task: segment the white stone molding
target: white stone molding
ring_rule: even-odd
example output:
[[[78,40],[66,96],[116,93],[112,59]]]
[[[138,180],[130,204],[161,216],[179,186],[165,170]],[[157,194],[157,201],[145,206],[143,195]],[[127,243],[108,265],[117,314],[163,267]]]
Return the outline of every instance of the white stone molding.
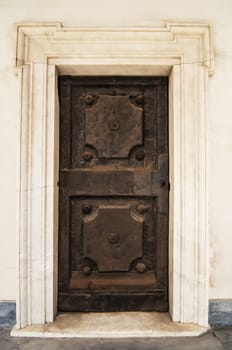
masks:
[[[57,252],[58,230],[58,198],[57,183],[58,179],[59,127],[59,111],[57,81],[57,74],[94,75],[169,75],[169,99],[170,193],[169,266],[169,298],[170,314],[174,322],[193,323],[208,327],[208,192],[207,149],[208,145],[207,86],[208,76],[213,73],[214,65],[210,26],[205,24],[168,23],[165,28],[119,28],[115,29],[75,28],[63,28],[60,23],[23,23],[17,25],[16,65],[19,72],[21,106],[19,114],[18,205],[17,259],[18,263],[17,306],[17,328],[20,329],[29,325],[53,322],[57,312]]]

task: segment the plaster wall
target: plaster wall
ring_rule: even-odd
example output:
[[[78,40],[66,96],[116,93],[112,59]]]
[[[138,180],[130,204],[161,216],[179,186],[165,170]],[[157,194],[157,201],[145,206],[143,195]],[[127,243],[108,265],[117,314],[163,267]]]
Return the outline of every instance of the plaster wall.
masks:
[[[193,1],[149,0],[140,1],[136,0],[103,0],[99,1],[89,0],[84,1],[76,0],[40,0],[0,0],[0,147],[1,170],[0,183],[0,211],[1,215],[0,246],[0,300],[16,300],[16,246],[16,159],[17,121],[19,102],[19,89],[15,66],[15,45],[16,41],[14,23],[27,21],[32,22],[57,21],[68,27],[160,27],[167,21],[176,21],[210,23],[213,27],[216,67],[214,76],[209,80],[209,148],[210,152],[209,169],[209,227],[211,247],[210,278],[210,299],[232,298],[231,251],[231,242],[232,220],[230,200],[232,196],[232,187],[230,181],[232,174],[232,140],[231,136],[232,120],[230,113],[230,106],[232,99],[231,83],[232,79],[232,26],[231,22],[232,4],[230,0],[197,0]]]

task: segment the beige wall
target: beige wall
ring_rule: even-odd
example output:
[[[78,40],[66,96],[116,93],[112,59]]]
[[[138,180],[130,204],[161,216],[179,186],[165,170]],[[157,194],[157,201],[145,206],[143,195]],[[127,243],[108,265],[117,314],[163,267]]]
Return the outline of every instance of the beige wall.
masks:
[[[15,40],[14,23],[26,21],[61,21],[64,26],[105,27],[163,26],[166,20],[176,21],[205,22],[213,24],[216,65],[215,75],[209,81],[210,151],[210,165],[209,174],[210,200],[209,215],[211,250],[211,265],[210,298],[232,298],[231,250],[232,242],[232,220],[230,200],[232,196],[232,187],[229,182],[232,177],[232,121],[230,104],[232,100],[232,90],[230,86],[232,79],[232,26],[231,22],[232,4],[231,0],[197,0],[193,1],[153,0],[98,0],[45,0],[0,0],[0,139],[1,143],[0,152],[1,165],[0,186],[1,195],[0,200],[1,223],[0,238],[0,300],[14,300],[16,292],[15,278],[16,272],[15,252],[16,230],[16,150],[18,103],[18,80],[14,70],[15,48]]]

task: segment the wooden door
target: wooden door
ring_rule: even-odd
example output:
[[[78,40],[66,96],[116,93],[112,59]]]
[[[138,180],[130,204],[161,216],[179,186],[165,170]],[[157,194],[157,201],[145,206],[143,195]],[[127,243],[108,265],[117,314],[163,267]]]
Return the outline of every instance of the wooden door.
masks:
[[[168,148],[167,77],[59,77],[60,115],[59,232],[59,284],[58,307],[59,311],[112,311],[153,310],[165,312],[168,308],[168,195],[169,190],[168,177]]]

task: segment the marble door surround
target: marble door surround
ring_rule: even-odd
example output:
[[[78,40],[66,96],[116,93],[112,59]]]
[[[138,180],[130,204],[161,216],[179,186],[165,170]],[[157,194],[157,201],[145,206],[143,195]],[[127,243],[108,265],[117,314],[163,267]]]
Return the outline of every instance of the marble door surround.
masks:
[[[42,324],[55,321],[57,310],[57,248],[58,226],[58,194],[59,110],[57,80],[58,75],[156,75],[169,76],[169,129],[170,169],[169,268],[169,306],[171,319],[175,322],[196,324],[204,327],[208,326],[208,284],[209,265],[208,218],[208,134],[207,85],[209,76],[213,74],[214,66],[210,26],[206,24],[184,23],[167,23],[163,28],[63,28],[60,23],[19,23],[17,29],[16,62],[20,95],[20,106],[18,122],[18,163],[17,272],[17,329],[36,324]]]

